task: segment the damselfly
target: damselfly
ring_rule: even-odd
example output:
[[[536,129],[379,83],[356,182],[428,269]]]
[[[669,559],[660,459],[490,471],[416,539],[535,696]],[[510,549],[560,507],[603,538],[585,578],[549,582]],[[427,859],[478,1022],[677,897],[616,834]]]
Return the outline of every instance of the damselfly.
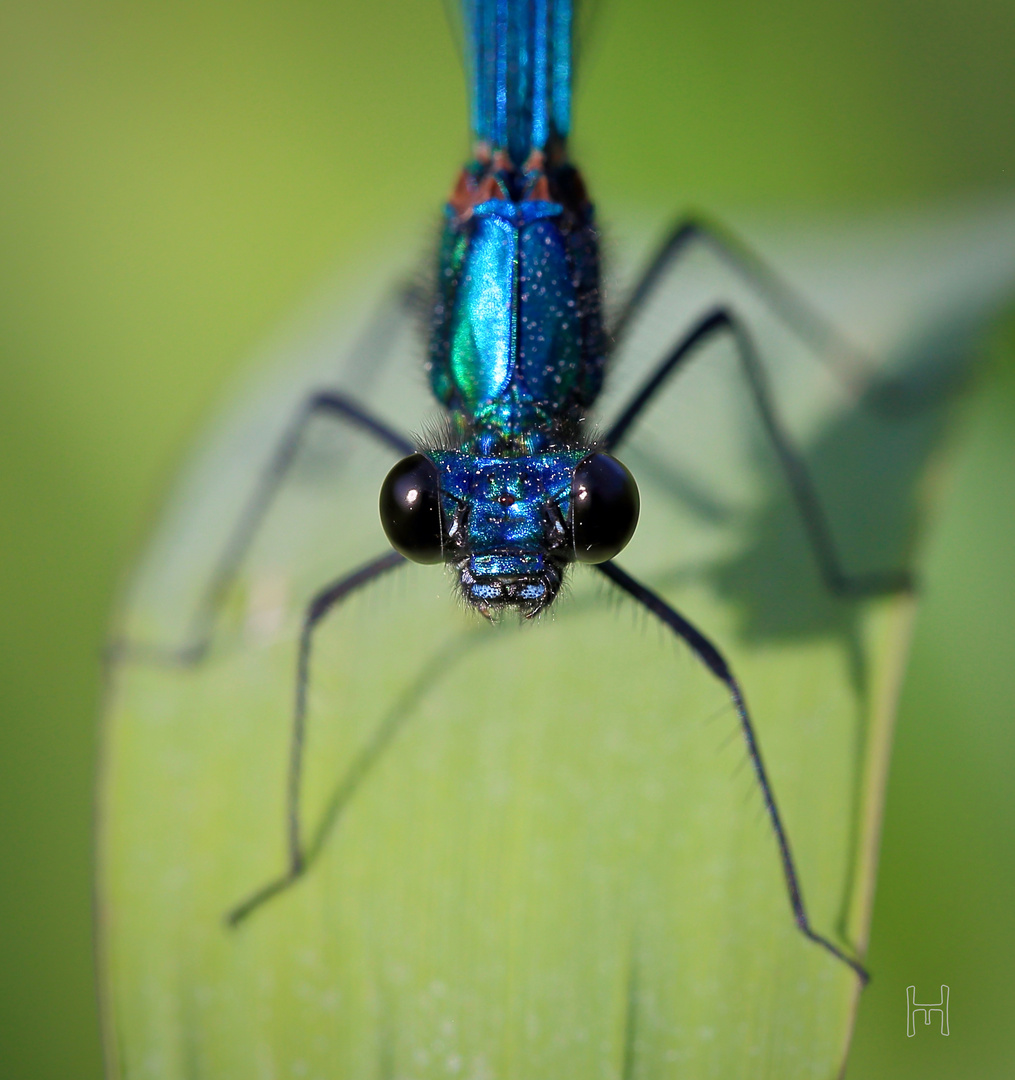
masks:
[[[123,655],[196,665],[205,659],[223,606],[254,536],[295,461],[311,420],[324,417],[373,439],[396,459],[380,490],[380,517],[391,548],[320,589],[305,608],[299,640],[287,791],[288,865],[285,872],[228,913],[234,925],[307,873],[309,863],[300,807],[314,638],[326,617],[347,599],[410,561],[450,567],[461,600],[494,624],[510,613],[535,622],[555,604],[566,575],[590,567],[679,638],[727,690],[774,836],[793,918],[805,937],[866,978],[861,963],[808,918],[796,863],[741,686],[718,646],[659,594],[614,561],[636,531],[641,503],[637,483],[621,460],[628,437],[706,343],[722,338],[731,344],[813,550],[813,571],[840,600],[911,589],[908,573],[893,570],[854,574],[845,569],[815,485],[784,424],[762,359],[746,321],[728,304],[706,310],[650,368],[613,415],[592,419],[612,357],[669,269],[695,246],[707,246],[807,341],[833,355],[833,369],[847,381],[860,382],[869,374],[855,358],[847,363],[839,337],[786,284],[725,232],[695,217],[682,220],[669,234],[614,319],[607,325],[600,282],[600,244],[595,215],[583,178],[567,154],[572,102],[572,0],[464,0],[471,85],[473,155],[456,180],[447,206],[430,301],[430,332],[426,365],[431,389],[446,418],[440,428],[414,441],[344,391],[322,389],[305,400],[236,525],[192,618],[185,645],[171,651],[127,645]]]

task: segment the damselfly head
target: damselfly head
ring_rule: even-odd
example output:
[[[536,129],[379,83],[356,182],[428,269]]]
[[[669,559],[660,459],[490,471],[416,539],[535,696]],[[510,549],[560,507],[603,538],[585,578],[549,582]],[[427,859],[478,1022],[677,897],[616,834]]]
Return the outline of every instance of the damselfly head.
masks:
[[[530,619],[550,605],[558,594],[567,565],[573,562],[605,563],[626,546],[636,528],[640,498],[632,475],[611,455],[580,449],[510,457],[480,457],[460,449],[413,454],[396,464],[385,479],[380,496],[380,516],[391,546],[411,561],[426,563],[446,562],[456,570],[463,598],[487,618],[511,608]]]

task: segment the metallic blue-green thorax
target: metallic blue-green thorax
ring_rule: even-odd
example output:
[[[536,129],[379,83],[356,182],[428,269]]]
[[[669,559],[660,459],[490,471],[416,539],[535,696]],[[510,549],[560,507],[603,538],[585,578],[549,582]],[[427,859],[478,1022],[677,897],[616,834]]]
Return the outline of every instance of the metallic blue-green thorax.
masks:
[[[458,431],[475,442],[477,452],[519,453],[556,445],[591,404],[601,387],[604,347],[600,313],[598,247],[592,212],[572,166],[524,173],[477,164],[466,170],[449,208],[440,253],[437,297],[429,360],[432,387],[439,401],[451,410]],[[561,200],[552,198],[559,185]]]
[[[473,208],[471,234],[465,253],[450,330],[449,368],[451,380],[462,409],[474,424],[507,434],[523,427],[543,426],[570,396],[580,361],[580,341],[575,294],[568,265],[566,244],[555,219],[560,219],[564,209],[554,202],[491,200]]]

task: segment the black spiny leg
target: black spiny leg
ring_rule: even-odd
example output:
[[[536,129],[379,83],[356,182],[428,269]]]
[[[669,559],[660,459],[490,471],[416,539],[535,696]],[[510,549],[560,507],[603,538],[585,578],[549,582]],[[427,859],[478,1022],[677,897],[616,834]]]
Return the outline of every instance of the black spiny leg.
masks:
[[[338,391],[320,391],[309,396],[298,411],[241,513],[208,581],[192,617],[182,646],[170,647],[131,642],[116,643],[110,650],[112,658],[168,665],[193,666],[203,659],[210,645],[221,604],[234,581],[240,565],[297,455],[307,426],[317,416],[327,416],[360,429],[401,455],[407,455],[414,449],[411,443],[346,395]]]
[[[775,409],[765,372],[751,338],[741,321],[727,308],[717,308],[703,317],[677,345],[635,393],[608,430],[604,440],[605,448],[611,450],[618,446],[634,423],[665,384],[704,343],[724,334],[731,337],[767,433],[774,447],[794,498],[823,580],[830,591],[837,595],[866,596],[910,591],[914,588],[911,574],[906,570],[878,571],[858,575],[847,573],[843,568],[826,514],[808,470],[785,430]]]
[[[310,663],[314,631],[323,618],[353,592],[375,580],[384,573],[404,563],[405,559],[397,552],[389,551],[320,591],[309,604],[304,615],[299,643],[287,789],[287,836],[288,866],[286,872],[259,889],[226,914],[226,922],[235,927],[257,908],[295,883],[307,868],[302,840],[299,806],[305,736]]]
[[[794,918],[799,929],[808,938],[847,965],[866,983],[869,977],[863,966],[832,942],[814,930],[806,913],[799,880],[786,832],[762,758],[755,731],[740,687],[720,652],[706,637],[661,598],[629,575],[612,561],[596,565],[598,570],[650,611],[686,642],[701,661],[726,687],[733,702],[779,850],[784,878]]]
[[[615,340],[621,338],[665,275],[695,246],[706,248],[750,286],[766,305],[784,321],[789,328],[824,360],[843,385],[872,411],[897,418],[915,414],[934,404],[957,388],[962,378],[962,372],[947,373],[918,384],[911,384],[880,374],[876,361],[848,339],[795,288],[746,244],[724,227],[699,215],[690,215],[677,221],[648,264],[618,315],[612,330]]]

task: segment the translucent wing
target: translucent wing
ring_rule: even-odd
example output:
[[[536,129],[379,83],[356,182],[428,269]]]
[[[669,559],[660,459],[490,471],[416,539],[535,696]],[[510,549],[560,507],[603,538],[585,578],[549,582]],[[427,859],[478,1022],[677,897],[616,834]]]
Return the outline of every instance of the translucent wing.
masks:
[[[800,937],[792,923],[775,848],[724,692],[690,655],[586,568],[574,573],[572,589],[539,624],[487,626],[456,602],[443,568],[406,566],[352,597],[320,629],[312,670],[303,812],[310,844],[308,873],[231,930],[223,914],[285,867],[284,799],[298,616],[314,590],[384,549],[375,498],[392,453],[362,435],[322,422],[243,565],[207,661],[188,671],[124,664],[114,674],[105,741],[100,880],[103,974],[108,1042],[122,1076],[510,1077],[831,1075],[843,1055],[857,983],[850,971]],[[845,604],[825,598],[730,356],[697,360],[632,435],[624,454],[642,486],[643,522],[624,560],[725,648],[747,691],[817,925],[846,944],[863,945],[890,724],[912,605],[898,600]],[[181,626],[258,466],[308,388],[338,383],[400,429],[417,429],[431,412],[411,321],[400,317],[357,349],[346,315],[299,336],[214,429],[165,516],[128,599],[126,633],[170,636]],[[912,493],[930,446],[925,421],[900,429],[869,425],[776,330],[760,331],[785,408],[845,532],[843,547],[858,563],[910,555]],[[619,357],[608,410],[680,329],[671,288]],[[855,453],[863,463],[861,497],[877,527],[853,527]],[[847,294],[856,279],[839,266],[833,274]]]

